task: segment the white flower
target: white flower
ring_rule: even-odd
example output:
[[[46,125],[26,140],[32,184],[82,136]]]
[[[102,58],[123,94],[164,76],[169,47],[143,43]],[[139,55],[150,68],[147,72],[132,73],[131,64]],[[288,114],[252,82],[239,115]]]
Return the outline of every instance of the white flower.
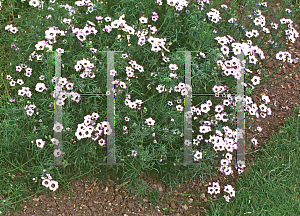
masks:
[[[76,0],[75,5],[80,7],[85,5],[86,4],[82,1],[77,1]]]
[[[68,90],[72,90],[73,89],[74,83],[68,82],[70,83],[66,84],[67,91]]]
[[[10,81],[10,86],[15,86],[16,82],[13,80]]]
[[[55,50],[57,53],[64,53],[64,49],[58,48]]]
[[[233,187],[232,186],[227,184],[227,186],[224,186],[224,191],[228,193],[230,193],[231,197],[234,196],[235,196],[235,192]]]
[[[144,17],[142,17],[138,20],[142,23],[143,23],[143,24],[148,22],[148,18]]]
[[[101,121],[101,125],[104,129],[106,127],[110,127],[110,125],[108,121],[103,121],[102,123]]]
[[[43,183],[41,184],[47,188],[49,188],[51,181],[47,179],[45,179],[41,182]]]
[[[276,54],[276,59],[281,60],[285,60],[286,56],[285,58],[285,53],[281,51]]]
[[[110,24],[112,28],[119,28],[121,23],[120,20],[115,20],[110,23]]]
[[[52,176],[50,174],[46,174],[48,179],[51,180],[52,180]]]
[[[104,146],[105,145],[105,141],[102,137],[99,141],[98,139],[98,143],[100,146]]]
[[[35,90],[39,92],[44,92],[42,91],[46,89],[46,87],[44,83],[37,83],[36,86]]]
[[[111,70],[110,71],[110,75],[115,76],[117,73],[118,72],[114,69],[113,69]],[[127,68],[127,67],[126,66],[126,68]]]
[[[196,160],[201,159],[202,159],[202,152],[200,152],[197,150],[194,156],[194,157]]]
[[[170,6],[176,6],[174,5],[178,2],[175,0],[167,0],[167,4]]]
[[[63,106],[65,104],[63,100],[62,99],[58,99],[56,102],[56,105],[59,106]]]
[[[5,30],[8,30],[12,28],[13,27],[11,23],[9,26],[8,24],[5,28]]]
[[[106,135],[110,135],[112,133],[112,129],[109,127],[110,128],[105,128],[103,131],[104,134]]]
[[[88,128],[90,127],[86,127],[83,131],[83,137],[86,138],[91,138],[92,131]]]
[[[58,182],[53,180],[51,180],[49,184],[49,187],[48,188],[52,191],[56,191],[59,187]]]
[[[263,94],[262,99],[265,103],[269,103],[270,101],[269,97],[265,95],[264,96]]]
[[[75,135],[79,141],[80,140],[83,138],[84,138],[83,130],[79,130],[81,129],[77,130],[75,133]]]
[[[111,18],[110,17],[106,17],[103,19],[107,22],[111,21]]]
[[[86,118],[84,121],[84,125],[87,126],[91,123],[91,119],[90,118]]]
[[[188,92],[187,88],[185,88],[181,90],[181,95],[183,96],[187,96],[188,98],[187,94],[188,96]]]
[[[45,143],[46,142],[41,139],[37,139],[36,141],[37,147],[43,148],[43,147]]]
[[[262,103],[259,107],[262,112],[267,112],[268,107],[265,105],[263,104]]]
[[[96,120],[99,118],[99,114],[94,112],[92,114],[92,118]]]
[[[206,58],[205,53],[200,52],[200,54],[199,52],[200,56],[203,56],[201,57]]]
[[[262,130],[263,129],[259,126],[258,125],[257,129],[260,133]]]
[[[61,84],[63,88],[63,86],[67,83],[67,78],[63,77],[64,78],[60,77],[59,80],[58,84]]]
[[[155,120],[151,119],[153,118],[151,117],[147,119],[146,119],[145,123],[147,123],[150,127],[150,125],[154,126]]]
[[[174,71],[178,69],[177,65],[175,64],[170,64],[169,66],[170,70]]]
[[[210,110],[210,108],[208,104],[201,104],[201,112],[208,113]]]
[[[199,128],[199,132],[202,133],[207,133],[211,131],[211,130],[210,126],[200,126]]]
[[[262,79],[258,76],[253,76],[253,79],[252,77],[251,82],[254,84],[252,85],[256,85],[260,83],[260,79]]]
[[[183,111],[183,106],[179,105],[176,105],[177,112],[178,111]]]
[[[58,145],[59,144],[59,140],[55,138],[52,138],[51,141],[54,145]]]
[[[136,157],[135,156],[137,155],[137,151],[136,150],[132,150],[132,156]]]
[[[40,4],[39,0],[30,0],[29,5],[35,7],[39,6]]]
[[[89,21],[87,21],[89,24],[95,26],[95,24],[93,22]]]
[[[208,187],[208,194],[209,192],[212,196],[213,193],[215,193],[215,187]]]
[[[64,128],[62,124],[58,122],[57,121],[54,125],[53,130],[58,133],[62,133],[61,132],[63,129]]]
[[[127,88],[125,83],[121,81],[120,82],[119,86],[124,89],[126,89]]]

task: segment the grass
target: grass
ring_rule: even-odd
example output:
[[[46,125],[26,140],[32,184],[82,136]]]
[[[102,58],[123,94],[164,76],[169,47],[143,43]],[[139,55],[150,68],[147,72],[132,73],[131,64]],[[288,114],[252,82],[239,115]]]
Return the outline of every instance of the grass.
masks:
[[[59,17],[69,17],[65,9],[61,8],[55,3],[45,3],[56,10],[39,9],[29,6],[28,2],[14,1],[2,3],[1,28],[4,32],[1,41],[1,89],[0,107],[1,127],[0,144],[1,172],[0,195],[5,202],[0,202],[0,209],[4,214],[11,208],[16,208],[19,201],[26,199],[27,185],[37,192],[50,192],[49,188],[43,187],[41,178],[47,171],[59,185],[59,189],[68,189],[66,183],[76,176],[88,174],[104,182],[108,173],[116,173],[119,183],[131,179],[126,189],[131,192],[134,187],[140,188],[136,195],[140,198],[147,194],[152,205],[159,205],[157,193],[149,189],[137,180],[143,170],[156,170],[162,181],[168,185],[173,185],[183,178],[189,179],[214,173],[213,165],[226,151],[218,152],[218,159],[212,144],[204,142],[217,129],[224,132],[221,126],[230,126],[234,105],[224,107],[224,112],[228,113],[229,123],[220,121],[218,126],[212,125],[212,132],[206,133],[198,145],[193,144],[193,149],[202,152],[202,159],[198,160],[199,166],[188,167],[172,165],[175,161],[183,163],[183,130],[184,112],[179,110],[184,107],[184,97],[178,92],[161,91],[161,87],[174,90],[179,83],[184,83],[184,54],[174,52],[179,50],[198,51],[205,53],[206,59],[192,52],[193,92],[212,92],[214,85],[226,87],[226,91],[234,94],[236,90],[236,79],[231,75],[226,77],[215,61],[222,59],[219,55],[221,46],[215,38],[229,35],[237,41],[250,40],[244,35],[240,34],[242,21],[238,19],[236,27],[227,21],[232,17],[237,17],[234,6],[227,10],[219,8],[222,2],[215,1],[205,5],[203,11],[196,8],[197,1],[191,1],[188,10],[177,11],[164,2],[161,7],[154,1],[141,1],[136,4],[132,1],[109,1],[108,5],[97,3],[93,12],[86,15],[82,6],[74,15],[74,27],[82,29],[89,20],[94,23],[98,33],[86,36],[87,40],[80,44],[76,35],[66,23],[60,23]],[[51,141],[53,134],[53,109],[51,105],[54,86],[51,81],[54,75],[51,55],[42,50],[36,50],[35,44],[45,39],[46,26],[56,26],[61,30],[68,30],[67,36],[58,36],[57,43],[52,44],[54,50],[58,48],[71,51],[62,54],[63,76],[74,85],[73,91],[80,92],[106,93],[106,55],[102,53],[91,54],[89,48],[93,47],[99,50],[125,50],[115,54],[115,69],[118,73],[114,80],[122,80],[128,88],[118,87],[123,92],[116,95],[116,140],[115,149],[117,162],[124,162],[125,166],[108,168],[97,164],[105,161],[106,148],[89,139],[78,140],[75,135],[78,124],[83,124],[85,115],[99,114],[98,123],[106,119],[106,97],[82,97],[78,103],[68,98],[63,106],[63,124],[65,128],[63,142],[64,160],[73,165],[65,167],[48,167],[43,164],[53,162],[53,145]],[[262,213],[266,207],[271,214],[272,205],[263,204],[266,197],[256,194],[267,186],[273,191],[272,203],[279,203],[278,191],[285,191],[295,198],[298,187],[296,159],[297,145],[296,138],[284,137],[284,132],[265,154],[255,167],[250,166],[249,175],[234,186],[237,195],[225,206],[225,200],[212,204],[212,214],[245,212],[249,206],[242,208],[250,195],[254,214]],[[125,14],[126,24],[140,30],[148,28],[138,20],[142,15],[141,10],[151,25],[157,27],[157,32],[150,36],[161,39],[166,38],[165,48],[172,52],[165,52],[163,48],[157,52],[152,51],[153,47],[149,42],[138,44],[138,37],[131,35],[130,42],[126,41],[128,33],[113,28],[110,33],[101,30],[111,22],[99,21],[94,16],[110,16],[112,21]],[[279,31],[271,31],[272,40],[279,44],[275,46],[262,44],[266,37],[250,38],[262,51],[273,49],[276,53],[280,52],[285,39],[284,30],[288,29],[286,25],[279,24]],[[207,115],[201,105],[210,99],[214,107],[223,102],[224,98],[206,97],[193,97],[192,105],[202,110],[202,116],[193,114],[204,121],[217,118],[212,107]],[[92,69],[97,78],[81,78],[74,67],[78,61],[86,58],[95,64],[98,70]],[[262,69],[269,59],[262,60],[256,55],[257,60],[262,62],[262,65],[248,63],[248,57],[246,66],[253,74],[245,73],[245,82],[254,85],[251,80],[257,69]],[[130,95],[132,103],[136,98],[142,100],[141,110],[131,108],[122,104],[126,99],[126,94]],[[134,69],[135,79],[125,70],[131,60],[144,67],[144,73]],[[222,19],[215,23],[209,20],[207,14],[211,8],[218,9]],[[286,202],[281,211],[297,212],[299,200],[293,202]],[[32,74],[24,75],[25,71],[17,72],[16,66],[26,63],[32,70]],[[246,13],[253,14],[253,8],[268,9],[248,2],[236,1],[250,8]],[[295,20],[298,8],[290,14],[282,11],[277,21],[283,17]],[[279,156],[269,159],[273,149],[283,154],[286,161],[280,165]],[[193,120],[193,137],[195,144],[201,124]],[[32,93],[31,97],[18,95],[20,87],[29,87]],[[11,22],[14,27],[16,20],[19,32],[15,34],[3,29]],[[23,85],[10,86],[7,76],[25,81]],[[43,56],[43,60],[28,61],[29,56],[34,50]],[[45,83],[47,89],[42,92],[35,91],[36,83]],[[34,114],[26,113],[24,106],[35,104]],[[298,119],[297,114],[289,121],[293,127],[288,130],[296,131],[295,126]],[[253,24],[246,29],[257,29],[260,35],[265,35],[261,28]],[[155,120],[154,126],[148,126],[143,122],[150,117]],[[251,97],[256,92],[248,85],[245,94]],[[38,148],[36,142],[39,138],[46,142],[43,148]],[[155,22],[150,20],[154,10],[160,18]],[[282,148],[283,142],[278,140],[290,140],[288,148]],[[253,190],[243,191],[254,179]],[[169,64],[177,64],[178,70],[170,71]],[[169,77],[170,72],[177,73],[178,80]],[[16,171],[23,174],[21,178],[16,178]],[[116,36],[121,35],[122,41],[117,43]],[[269,171],[262,172],[257,170],[270,167]],[[125,53],[129,54],[129,58],[119,58]],[[162,59],[161,52],[171,60]],[[267,80],[261,73],[261,83]],[[20,50],[12,50],[12,43]],[[291,181],[288,182],[288,175],[292,172]],[[53,14],[51,19],[44,18],[49,14]],[[223,55],[227,60],[231,59],[232,53],[227,57]],[[59,5],[68,2],[59,0]],[[42,74],[46,79],[40,80]],[[93,45],[87,44],[90,39]],[[218,33],[212,33],[215,28]],[[11,98],[16,99],[12,104]]]
[[[250,165],[247,175],[242,174],[242,178],[236,183],[235,187],[236,191],[235,198],[228,203],[222,202],[214,202],[211,204],[211,208],[207,215],[298,215],[300,211],[300,190],[299,157],[300,145],[298,134],[299,120],[300,112],[294,111],[293,115],[287,119],[285,124],[278,134],[272,136],[267,149],[262,149],[263,154],[255,161],[255,165]]]

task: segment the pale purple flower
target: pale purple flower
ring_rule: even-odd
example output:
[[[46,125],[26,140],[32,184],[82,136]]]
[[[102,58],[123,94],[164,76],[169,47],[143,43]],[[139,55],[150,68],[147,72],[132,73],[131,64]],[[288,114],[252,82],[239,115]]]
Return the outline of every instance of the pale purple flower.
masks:
[[[287,8],[285,8],[285,10],[287,13],[291,13],[291,10]]]
[[[55,149],[53,154],[54,154],[55,157],[57,157],[61,156],[61,152],[60,149]]]
[[[61,123],[57,122],[54,124],[53,130],[58,133],[60,133],[63,129],[63,125]]]
[[[230,197],[226,195],[225,195],[223,196],[228,203],[230,199]]]

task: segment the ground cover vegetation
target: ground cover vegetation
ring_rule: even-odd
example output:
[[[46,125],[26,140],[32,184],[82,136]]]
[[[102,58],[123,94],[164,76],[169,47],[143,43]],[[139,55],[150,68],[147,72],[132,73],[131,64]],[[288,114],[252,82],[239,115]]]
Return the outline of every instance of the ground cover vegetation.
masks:
[[[1,50],[0,117],[1,175],[0,210],[3,215],[44,215],[48,213],[56,215],[195,215],[203,214],[214,215],[297,215],[300,211],[299,186],[299,144],[298,135],[299,103],[299,2],[295,1],[177,1],[75,1],[62,1],[14,0],[1,2]],[[240,63],[236,56],[242,52],[245,57],[245,115],[246,164],[230,165],[235,159],[237,131],[235,122],[236,90],[237,80],[240,76]],[[106,161],[106,143],[112,127],[106,120],[106,96],[92,97],[80,95],[87,92],[95,94],[115,94],[115,149],[116,161],[124,166],[105,166],[97,164]],[[105,50],[123,51],[115,53],[114,70],[109,71],[116,89],[106,89],[107,67]],[[227,93],[226,97],[204,96],[193,96],[190,113],[184,113],[185,103],[184,99],[190,89],[195,93]],[[177,51],[192,51],[192,86],[185,85],[185,54]],[[193,145],[193,161],[198,166],[178,166],[173,163],[183,162],[185,145]],[[55,77],[53,55],[52,50],[61,53],[62,77]],[[186,116],[192,117],[192,141],[184,140],[184,123]],[[63,109],[63,123],[59,124],[54,122],[54,102]],[[53,150],[58,141],[53,136],[54,131],[63,133],[63,147],[62,151]],[[60,155],[69,166],[45,166]],[[60,83],[64,91],[57,92],[55,83]],[[60,100],[53,101],[57,93]]]

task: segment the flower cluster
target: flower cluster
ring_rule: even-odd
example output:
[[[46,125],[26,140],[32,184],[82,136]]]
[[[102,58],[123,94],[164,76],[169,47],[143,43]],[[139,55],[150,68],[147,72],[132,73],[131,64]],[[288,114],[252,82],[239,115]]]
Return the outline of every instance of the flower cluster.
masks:
[[[83,65],[84,69],[84,73],[81,73],[80,76],[82,78],[86,78],[88,75],[90,78],[94,78],[95,76],[96,75],[92,72],[92,68],[95,68],[96,66],[88,60],[86,60],[85,58],[82,60],[77,62],[75,66],[74,67],[77,72],[81,70]]]
[[[227,186],[224,186],[224,191],[230,194],[230,196],[229,198],[229,196],[225,195],[223,196],[228,203],[230,199],[230,198],[231,197],[235,197],[235,193],[234,188],[230,185],[227,184]]]
[[[10,86],[15,86],[16,84],[16,83],[20,85],[24,84],[24,83],[23,79],[15,79],[17,80],[12,79],[12,78],[9,74],[8,76],[7,74],[6,79],[11,81],[9,82]]]
[[[46,179],[43,175],[41,178],[42,180],[42,185],[50,190],[54,192],[55,191],[59,188],[59,185],[57,181],[53,180],[52,181],[52,177],[51,175],[46,173],[46,177],[47,175]],[[37,181],[36,178],[31,179],[36,182]],[[44,172],[46,172],[45,168],[43,171]]]
[[[125,104],[127,106],[131,108],[131,109],[135,109],[137,106],[138,104],[139,106],[138,110],[142,109],[141,108],[141,104],[143,104],[142,100],[136,99],[136,100],[132,102],[130,99],[131,99],[131,95],[126,95]]]
[[[7,30],[14,34],[16,34],[18,31],[17,27],[13,27],[11,23],[9,26],[8,24],[5,28],[5,30]]]
[[[97,113],[92,113],[92,115],[88,115],[84,117],[84,121],[82,124],[78,124],[77,131],[76,129],[75,136],[76,136],[78,140],[80,140],[84,138],[90,138],[94,141],[95,141],[102,135],[102,131],[104,135],[109,135],[112,133],[112,129],[108,121],[104,121],[96,124],[96,120],[99,118],[99,114]],[[102,139],[98,140],[98,143],[100,146],[104,146],[105,144],[105,139],[101,138]],[[96,125],[96,127],[93,126]]]
[[[175,6],[175,8],[178,12],[179,11],[183,10],[183,8],[188,6],[189,1],[183,0],[167,0],[167,4],[170,6]],[[162,5],[162,1],[161,0],[157,0],[157,2],[160,6]]]
[[[252,98],[247,96],[245,98],[245,110],[249,112],[250,115],[255,115],[258,119],[259,117],[259,115],[263,118],[264,118],[268,115],[272,115],[272,113],[271,108],[268,107],[264,104],[262,104],[258,106],[257,105],[256,103],[253,103]],[[270,102],[269,97],[265,95],[262,95],[262,99],[266,104]],[[259,114],[258,112],[258,108],[260,109],[261,113]]]
[[[95,4],[94,4],[90,1],[88,1],[84,0],[86,1],[80,0],[82,1],[76,1],[74,4],[80,7],[81,6],[88,6],[86,13],[86,14],[91,13],[94,11]],[[102,0],[101,3],[103,3]]]
[[[224,191],[230,194],[230,197],[229,196],[225,195],[223,196],[227,202],[229,202],[230,198],[235,196],[235,192],[234,188],[230,185],[227,184],[227,186],[224,186]],[[220,192],[220,186],[218,182],[213,182],[213,185],[210,187],[208,187],[208,193],[213,194],[219,194]],[[211,185],[211,182],[209,182],[209,185]]]
[[[209,18],[209,20],[215,23],[218,23],[219,20],[223,18],[220,17],[220,12],[217,10],[213,8],[211,8],[211,12],[208,12],[207,15]]]
[[[26,110],[26,113],[28,117],[33,115],[34,111],[34,109],[37,107],[33,104],[29,104],[31,105],[26,105],[24,109]]]
[[[56,123],[53,129],[55,132],[59,132],[60,133],[62,131],[63,127],[60,123]],[[37,147],[42,148],[44,147],[46,141],[44,141],[41,139],[36,139],[36,143]],[[64,151],[62,151],[59,149],[55,149],[53,154],[54,154],[55,157],[61,157],[59,156],[64,155]],[[53,145],[57,145],[59,144],[59,140],[55,138],[52,138],[51,141]],[[32,142],[33,144],[33,141]]]
[[[68,81],[65,77],[61,78],[63,77],[57,78],[59,77],[53,77],[52,80],[53,83],[57,82],[57,83],[54,88],[54,90],[52,94],[53,98],[56,98],[56,94],[57,94],[57,98],[56,105],[58,106],[62,106],[66,103],[63,102],[68,98],[71,98],[71,100],[76,101],[78,104],[81,99],[80,94],[76,92],[70,91],[72,92],[68,92],[65,90],[61,91],[62,88],[66,87],[67,90],[72,90],[74,85],[75,84]]]

